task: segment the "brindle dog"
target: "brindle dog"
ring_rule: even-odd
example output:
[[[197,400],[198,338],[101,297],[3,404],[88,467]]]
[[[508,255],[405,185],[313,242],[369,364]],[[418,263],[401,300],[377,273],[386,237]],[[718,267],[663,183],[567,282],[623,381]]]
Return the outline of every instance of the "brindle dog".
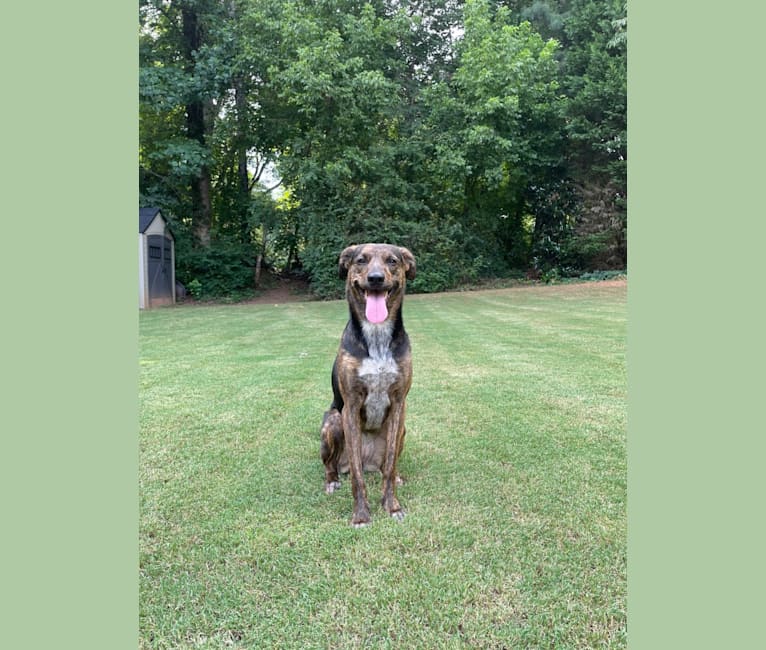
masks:
[[[402,450],[405,433],[405,399],[411,386],[412,370],[410,342],[403,324],[402,309],[406,280],[415,278],[416,264],[412,253],[405,248],[384,244],[365,244],[346,248],[339,258],[339,276],[346,281],[346,293],[350,314],[332,370],[333,403],[323,419],[321,457],[325,465],[325,491],[330,494],[340,487],[339,473],[350,473],[354,505],[351,525],[358,527],[371,523],[363,471],[381,471],[383,479],[382,506],[395,519],[402,520],[405,514],[396,496],[396,485],[401,482],[397,472],[397,460]]]

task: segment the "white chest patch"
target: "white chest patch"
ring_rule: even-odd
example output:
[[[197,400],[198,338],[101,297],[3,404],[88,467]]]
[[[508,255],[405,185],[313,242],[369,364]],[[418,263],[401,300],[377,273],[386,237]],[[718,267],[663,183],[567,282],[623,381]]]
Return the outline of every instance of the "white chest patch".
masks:
[[[368,343],[369,356],[362,361],[357,373],[367,389],[367,396],[365,402],[366,419],[363,424],[365,429],[370,431],[379,429],[390,407],[389,388],[396,380],[398,376],[398,368],[390,350],[392,324],[387,321],[379,325],[364,323],[363,328],[366,339]]]

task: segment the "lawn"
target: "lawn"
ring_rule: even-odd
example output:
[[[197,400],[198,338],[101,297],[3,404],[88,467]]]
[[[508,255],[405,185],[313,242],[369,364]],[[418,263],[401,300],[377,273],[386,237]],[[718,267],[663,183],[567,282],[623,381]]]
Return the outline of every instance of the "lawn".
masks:
[[[351,498],[348,480],[333,496],[324,494],[318,427],[331,398],[329,372],[348,310],[344,302],[306,302],[280,305],[184,306],[140,313],[140,648],[626,648],[626,282],[598,282],[407,297],[404,319],[413,344],[414,383],[408,399],[406,444],[399,468],[407,482],[397,492],[408,517],[400,524],[386,516],[379,503],[380,477],[367,476],[373,524],[365,529],[350,528]]]

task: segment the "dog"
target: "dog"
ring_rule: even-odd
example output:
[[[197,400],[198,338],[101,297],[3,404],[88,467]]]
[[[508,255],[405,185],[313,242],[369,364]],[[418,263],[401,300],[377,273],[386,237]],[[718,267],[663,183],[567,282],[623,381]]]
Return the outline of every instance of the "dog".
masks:
[[[396,496],[396,485],[402,482],[397,472],[397,462],[402,450],[405,434],[405,401],[412,382],[411,345],[403,324],[402,305],[407,280],[414,280],[416,273],[416,260],[408,249],[392,245],[371,243],[346,247],[339,257],[339,277],[346,280],[346,296],[349,307],[349,317],[331,373],[333,400],[329,410],[325,412],[321,430],[321,458],[325,466],[325,492],[330,494],[340,487],[339,473],[350,473],[353,502],[352,527],[369,525],[371,519],[363,471],[380,471],[382,475],[382,507],[389,515],[400,521],[406,516]]]

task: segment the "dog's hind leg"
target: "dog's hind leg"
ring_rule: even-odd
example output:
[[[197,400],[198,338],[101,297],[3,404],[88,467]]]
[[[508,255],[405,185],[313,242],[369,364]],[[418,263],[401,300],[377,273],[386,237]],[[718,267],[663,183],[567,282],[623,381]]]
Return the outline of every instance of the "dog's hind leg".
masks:
[[[325,492],[329,495],[341,486],[338,473],[338,462],[343,451],[345,442],[341,414],[337,409],[332,408],[324,414],[321,432],[321,458],[325,466]]]

